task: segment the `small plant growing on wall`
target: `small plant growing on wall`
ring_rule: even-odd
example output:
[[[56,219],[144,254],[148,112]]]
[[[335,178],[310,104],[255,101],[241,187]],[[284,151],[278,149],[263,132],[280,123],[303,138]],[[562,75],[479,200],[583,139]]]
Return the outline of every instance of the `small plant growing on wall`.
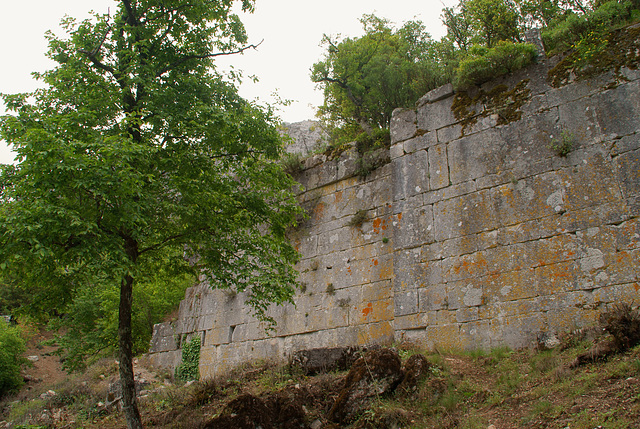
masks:
[[[574,134],[568,131],[564,130],[561,133],[560,138],[556,138],[552,139],[548,147],[555,152],[558,156],[565,157],[570,153],[573,148],[575,144],[575,138]]]
[[[280,161],[284,171],[290,175],[296,175],[303,171],[304,167],[303,164],[304,160],[301,154],[297,153],[290,154],[288,153],[283,155],[282,159]]]
[[[358,210],[351,219],[348,223],[347,225],[351,227],[361,227],[363,223],[367,220],[367,211],[365,210]]]
[[[327,294],[333,296],[331,295],[335,295],[335,287],[332,282],[327,285],[326,292]]]
[[[351,300],[350,298],[341,298],[343,299],[339,299],[337,302],[338,307],[343,308],[349,308]]]
[[[300,282],[299,285],[299,289],[301,293],[305,293],[307,290],[307,283],[305,282]]]
[[[184,382],[199,379],[199,365],[201,344],[201,340],[199,336],[195,336],[183,345],[182,350],[182,359],[180,363],[176,368],[175,373],[176,378]]]

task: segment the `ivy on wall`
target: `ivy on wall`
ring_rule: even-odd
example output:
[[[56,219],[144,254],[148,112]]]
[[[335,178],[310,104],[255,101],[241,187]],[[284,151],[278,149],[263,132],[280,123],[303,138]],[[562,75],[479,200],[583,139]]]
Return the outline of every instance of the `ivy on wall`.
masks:
[[[199,336],[195,336],[183,345],[182,350],[182,359],[180,363],[176,368],[175,373],[176,378],[184,382],[195,380],[199,380],[199,365],[201,344],[201,340]]]

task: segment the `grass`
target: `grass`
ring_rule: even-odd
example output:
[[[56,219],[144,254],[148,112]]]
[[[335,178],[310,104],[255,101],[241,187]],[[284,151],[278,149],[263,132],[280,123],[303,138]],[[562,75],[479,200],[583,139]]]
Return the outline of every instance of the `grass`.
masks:
[[[487,351],[462,352],[426,351],[414,347],[396,346],[403,361],[418,353],[424,354],[431,365],[428,375],[410,393],[381,396],[348,428],[379,428],[388,427],[421,428],[425,427],[483,429],[495,424],[504,427],[549,428],[628,428],[640,421],[640,345],[605,361],[595,362],[572,368],[569,364],[591,344],[584,341],[574,341],[569,345],[545,351],[499,348]],[[325,416],[338,394],[346,372],[338,372],[309,376],[294,368],[263,362],[256,362],[238,369],[226,376],[185,386],[156,384],[149,388],[153,392],[139,403],[146,427],[169,428],[173,427],[190,428],[201,427],[211,418],[222,413],[226,404],[246,393],[262,397],[283,392],[298,392],[304,401],[308,424]],[[104,398],[104,382],[99,375],[106,373],[112,377],[113,363],[103,363],[101,368],[92,367],[84,374],[71,377],[57,386],[41,386],[33,391],[32,399],[12,404],[12,398],[4,398],[0,404],[1,418],[19,425],[45,426],[39,418],[45,413],[61,413],[75,422],[71,427],[110,429],[124,427],[123,415],[115,409],[105,410],[96,407]],[[49,388],[59,393],[55,399],[39,399],[39,394]]]

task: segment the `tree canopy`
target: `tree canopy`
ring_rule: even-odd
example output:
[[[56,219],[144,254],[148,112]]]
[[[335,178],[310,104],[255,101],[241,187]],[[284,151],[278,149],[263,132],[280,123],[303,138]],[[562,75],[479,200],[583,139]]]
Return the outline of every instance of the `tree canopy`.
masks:
[[[49,34],[49,56],[56,64],[52,70],[35,75],[48,86],[29,94],[3,95],[9,114],[1,118],[0,133],[17,154],[17,165],[3,165],[0,174],[0,266],[12,274],[36,270],[42,275],[27,277],[32,281],[55,279],[56,288],[71,295],[83,284],[100,279],[118,285],[120,373],[124,389],[124,407],[129,427],[141,427],[133,382],[131,316],[133,289],[139,280],[150,281],[168,273],[156,267],[169,257],[178,270],[191,272],[214,287],[231,287],[243,293],[258,318],[268,319],[268,305],[292,300],[297,254],[284,235],[300,210],[291,191],[293,183],[276,161],[283,151],[272,110],[241,99],[236,90],[237,76],[216,72],[214,58],[250,49],[242,22],[231,11],[233,0],[120,0],[117,11],[80,22],[65,18],[66,39]],[[242,10],[253,11],[253,0],[241,0]]]
[[[433,68],[435,64],[435,54],[431,49],[433,43],[423,24],[418,21],[409,21],[396,31],[387,20],[371,15],[365,15],[361,20],[365,33],[363,37],[338,40],[325,35],[322,42],[328,48],[324,59],[314,64],[312,71],[312,80],[323,88],[325,100],[318,113],[331,124],[353,130],[352,137],[363,131],[370,132],[375,128],[388,128],[393,109],[400,106],[410,106],[429,89],[439,84],[438,74]]]

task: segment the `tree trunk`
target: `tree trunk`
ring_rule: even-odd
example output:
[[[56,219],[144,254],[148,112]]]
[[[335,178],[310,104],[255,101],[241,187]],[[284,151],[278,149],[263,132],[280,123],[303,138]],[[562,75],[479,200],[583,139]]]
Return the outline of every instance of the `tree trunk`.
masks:
[[[133,278],[130,274],[126,274],[121,283],[121,289],[119,309],[119,327],[118,331],[119,341],[119,370],[122,387],[122,403],[128,429],[142,429],[141,417],[138,408],[137,403],[135,383],[133,368],[132,339],[132,329],[131,324],[132,302]]]

